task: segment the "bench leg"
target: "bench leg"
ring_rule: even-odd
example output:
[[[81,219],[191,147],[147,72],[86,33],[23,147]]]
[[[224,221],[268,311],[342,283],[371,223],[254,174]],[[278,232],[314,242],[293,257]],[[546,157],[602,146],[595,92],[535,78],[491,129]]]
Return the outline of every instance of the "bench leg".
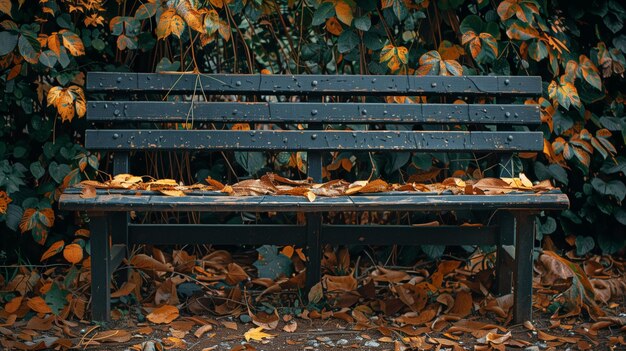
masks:
[[[110,259],[108,217],[102,213],[89,213],[90,223],[91,265],[91,271],[92,319],[95,321],[107,322],[110,318],[110,290],[111,270]]]
[[[123,258],[128,258],[128,230],[129,216],[126,212],[110,213],[111,223],[111,240],[114,246],[119,252],[112,251],[113,255],[115,258],[111,268],[113,270],[117,269]],[[123,268],[114,276],[118,287],[127,281],[131,270],[127,268]]]
[[[322,218],[320,213],[311,213],[307,215],[307,236],[306,240],[307,244],[307,253],[308,259],[306,271],[306,291],[309,291],[314,285],[320,281],[321,277],[321,239],[320,241],[321,233],[321,228]]]
[[[117,248],[120,254],[115,261],[111,269],[116,269],[119,263],[124,257],[128,257],[128,225],[130,221],[130,217],[128,213],[124,212],[110,213],[111,223],[111,240],[114,245],[118,245]],[[117,151],[113,155],[113,174],[116,175],[129,173],[129,152]],[[127,281],[130,273],[130,269],[124,269],[116,275],[116,283],[120,286]]]
[[[496,278],[494,286],[494,292],[498,295],[505,295],[511,293],[512,281],[512,274],[513,270],[512,263],[512,257],[505,248],[506,245],[513,245],[515,236],[515,218],[509,211],[502,211],[498,213],[498,223],[500,228],[499,233],[499,240],[496,251]]]
[[[514,322],[519,324],[532,319],[532,289],[533,267],[533,253],[535,237],[535,232],[534,215],[527,213],[520,213],[515,215],[516,236],[515,255],[514,284],[514,299],[513,314]]]

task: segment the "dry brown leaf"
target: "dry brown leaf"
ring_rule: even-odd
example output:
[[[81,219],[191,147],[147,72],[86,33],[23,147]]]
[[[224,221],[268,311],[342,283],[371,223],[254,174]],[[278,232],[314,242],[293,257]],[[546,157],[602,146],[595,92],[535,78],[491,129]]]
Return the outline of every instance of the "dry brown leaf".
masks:
[[[118,298],[120,297],[129,295],[135,289],[136,285],[136,284],[130,281],[127,281],[123,283],[123,284],[119,289],[111,294],[112,299],[113,298]]]
[[[232,330],[238,330],[237,323],[229,321],[220,321],[221,324],[225,327]]]
[[[164,305],[157,308],[147,315],[146,317],[150,322],[158,324],[165,324],[170,323],[179,317],[179,311],[177,307],[169,305]]]
[[[282,330],[289,333],[292,333],[296,331],[298,325],[296,321],[294,320],[292,320],[292,321],[284,325],[283,329]]]
[[[90,198],[94,198],[97,196],[95,187],[90,185],[85,185],[80,194],[80,197],[83,198],[87,199]]]
[[[132,257],[130,261],[131,265],[135,268],[148,271],[167,272],[172,272],[173,268],[147,255],[143,254],[137,254]]]
[[[46,314],[48,313],[52,313],[52,312],[51,308],[47,305],[43,298],[37,296],[30,298],[27,302],[27,306],[34,311],[38,313],[42,313]]]
[[[198,328],[194,333],[194,334],[197,338],[201,338],[204,334],[213,329],[213,327],[211,324],[207,324]]]

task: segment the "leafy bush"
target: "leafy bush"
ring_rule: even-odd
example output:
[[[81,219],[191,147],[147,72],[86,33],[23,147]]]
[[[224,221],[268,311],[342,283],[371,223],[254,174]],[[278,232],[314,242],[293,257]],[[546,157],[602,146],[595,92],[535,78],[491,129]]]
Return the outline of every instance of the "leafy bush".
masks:
[[[20,231],[45,248],[56,243],[46,257],[61,252],[62,244],[71,242],[85,248],[84,219],[56,211],[55,204],[62,190],[81,180],[95,177],[101,162],[104,170],[109,162],[81,147],[86,105],[83,89],[86,71],[107,70],[272,73],[459,75],[540,75],[544,81],[544,95],[535,102],[541,105],[545,140],[543,153],[523,155],[515,164],[537,180],[552,179],[569,194],[573,205],[558,218],[544,217],[538,223],[540,237],[559,231],[581,255],[598,248],[604,253],[613,253],[623,248],[626,211],[622,203],[626,195],[624,182],[626,131],[623,94],[626,39],[624,6],[617,0],[576,1],[508,0],[502,1],[428,0],[302,1],[240,0],[119,2],[54,0],[30,1],[0,0],[0,62],[1,86],[0,113],[4,122],[0,130],[0,220],[8,249]],[[340,153],[326,156],[325,176],[356,179],[382,176],[394,180],[426,181],[452,174],[479,177],[487,167],[473,155]],[[210,156],[211,168],[202,163],[195,172],[195,179],[226,177],[229,169],[255,176],[272,164],[296,172],[306,164],[305,154],[283,154],[235,153],[233,166],[228,159]],[[423,96],[389,98],[396,103],[432,102]],[[22,237],[22,245],[32,251],[27,240]],[[250,128],[246,124],[227,127]]]

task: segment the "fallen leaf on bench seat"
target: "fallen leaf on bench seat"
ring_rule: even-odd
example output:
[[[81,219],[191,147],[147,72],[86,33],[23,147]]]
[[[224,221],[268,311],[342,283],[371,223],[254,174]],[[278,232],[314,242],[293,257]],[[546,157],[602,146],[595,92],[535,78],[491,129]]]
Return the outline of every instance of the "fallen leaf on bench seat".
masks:
[[[81,198],[92,198],[96,197],[96,188],[92,186],[88,185],[86,185],[81,192],[80,195]]]
[[[186,195],[183,191],[179,190],[172,190],[160,189],[159,192],[165,195],[175,197],[181,197]]]

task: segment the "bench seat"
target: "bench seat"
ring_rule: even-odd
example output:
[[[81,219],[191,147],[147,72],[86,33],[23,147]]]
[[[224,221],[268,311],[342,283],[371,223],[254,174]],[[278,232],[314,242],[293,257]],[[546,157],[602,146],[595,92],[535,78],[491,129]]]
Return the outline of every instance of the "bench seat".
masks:
[[[238,211],[255,212],[316,212],[339,211],[440,211],[467,210],[558,210],[567,209],[569,202],[567,196],[558,190],[541,193],[519,192],[497,195],[460,195],[414,192],[391,192],[333,197],[317,197],[312,203],[304,197],[288,195],[232,196],[216,191],[191,192],[185,196],[167,196],[155,191],[119,190],[98,189],[95,198],[84,198],[80,196],[81,189],[68,189],[60,198],[65,210],[120,211],[195,211],[228,212]]]

